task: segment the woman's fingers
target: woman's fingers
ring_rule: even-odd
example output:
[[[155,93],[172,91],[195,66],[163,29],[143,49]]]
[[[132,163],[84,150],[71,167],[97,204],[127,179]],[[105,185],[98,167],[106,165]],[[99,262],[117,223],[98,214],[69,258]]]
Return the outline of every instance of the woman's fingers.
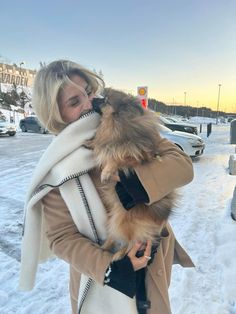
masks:
[[[144,255],[140,257],[136,257],[136,255],[139,250],[142,246],[142,243],[140,242],[136,242],[133,246],[129,253],[128,252],[128,257],[129,257],[135,271],[136,271],[147,266],[148,261],[151,259],[151,248],[152,244],[151,241],[147,241],[145,250],[144,251]]]
[[[146,257],[151,257],[151,250],[152,244],[150,240],[148,240],[146,246],[144,253],[144,257],[148,259],[150,259]]]
[[[135,242],[132,248],[129,252],[128,255],[130,258],[134,258],[137,252],[138,252],[142,245],[142,242],[136,241],[138,242]]]

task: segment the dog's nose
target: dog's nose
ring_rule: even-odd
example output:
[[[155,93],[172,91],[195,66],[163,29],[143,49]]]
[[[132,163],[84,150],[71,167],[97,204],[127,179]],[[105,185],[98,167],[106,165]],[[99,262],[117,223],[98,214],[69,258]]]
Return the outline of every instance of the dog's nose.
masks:
[[[100,114],[102,114],[102,113],[101,109],[104,104],[105,104],[106,100],[105,98],[93,98],[92,103],[92,107],[94,111]]]

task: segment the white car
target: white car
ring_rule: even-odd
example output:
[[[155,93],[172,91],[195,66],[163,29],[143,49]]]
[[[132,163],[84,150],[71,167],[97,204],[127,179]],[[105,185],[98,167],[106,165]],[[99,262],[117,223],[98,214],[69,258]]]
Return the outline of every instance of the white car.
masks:
[[[196,157],[202,155],[204,151],[205,145],[201,137],[197,136],[197,135],[185,132],[177,131],[173,131],[166,127],[160,124],[159,125],[159,131],[161,136],[168,139],[169,140],[174,143],[182,150],[188,155],[192,157]]]
[[[174,131],[188,132],[189,133],[196,134],[197,136],[198,132],[197,127],[198,126],[191,124],[181,121],[177,121],[175,122],[168,120],[171,119],[166,117],[160,116],[158,118],[161,124],[165,125],[168,128]]]
[[[15,124],[4,121],[6,120],[0,119],[0,135],[3,135],[8,134],[10,136],[14,136],[16,133],[16,128]]]

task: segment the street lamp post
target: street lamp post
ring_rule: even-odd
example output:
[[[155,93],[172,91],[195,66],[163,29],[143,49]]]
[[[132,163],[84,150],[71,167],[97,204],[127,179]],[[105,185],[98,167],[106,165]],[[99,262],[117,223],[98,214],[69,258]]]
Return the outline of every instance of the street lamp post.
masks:
[[[186,108],[186,96],[187,92],[184,92],[184,105]],[[187,117],[189,117],[189,108],[187,105]]]
[[[217,109],[216,120],[216,124],[218,124],[219,109],[220,99],[220,94],[221,84],[217,85],[219,86],[218,92],[218,96]]]
[[[202,104],[202,117],[204,117],[204,104]]]
[[[20,69],[20,76],[21,74],[21,66],[25,64],[25,61],[22,61],[22,63],[21,61],[19,65]]]
[[[173,97],[173,101],[174,109],[173,114],[176,115],[177,114],[176,101]]]
[[[175,101],[173,97],[173,104],[172,113],[174,116],[175,110]]]
[[[23,102],[23,106],[22,103],[22,98],[21,98],[24,91],[23,86],[21,86],[20,101],[21,106],[25,107],[24,106],[24,100]],[[25,61],[21,61],[19,65],[20,69],[19,73],[20,71],[19,75],[20,73],[20,78],[22,75],[22,70],[21,66],[24,65],[25,65]]]

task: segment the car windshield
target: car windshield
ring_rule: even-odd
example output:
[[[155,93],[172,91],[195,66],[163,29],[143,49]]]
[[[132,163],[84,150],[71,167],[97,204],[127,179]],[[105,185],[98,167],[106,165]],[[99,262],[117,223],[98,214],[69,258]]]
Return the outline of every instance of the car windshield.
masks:
[[[178,119],[167,117],[169,118],[165,118],[171,122],[175,122],[175,123],[180,121],[176,120]]]
[[[167,127],[161,124],[159,124],[159,128],[160,132],[165,133],[172,133],[173,131]]]
[[[162,116],[157,117],[159,118],[162,123],[169,123],[171,122],[164,117]]]

